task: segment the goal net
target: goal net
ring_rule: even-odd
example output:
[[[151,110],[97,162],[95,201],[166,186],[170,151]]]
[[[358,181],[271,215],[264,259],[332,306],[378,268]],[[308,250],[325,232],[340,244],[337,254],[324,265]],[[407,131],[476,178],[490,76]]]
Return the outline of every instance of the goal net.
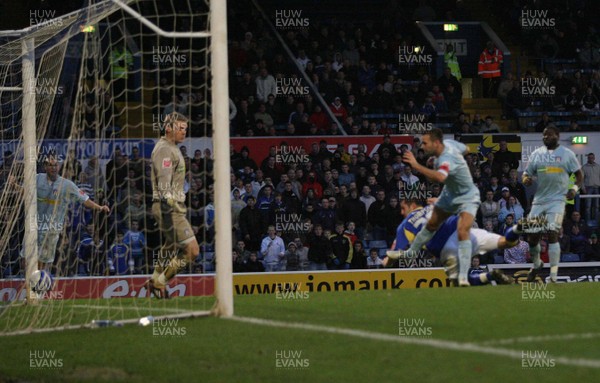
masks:
[[[229,184],[225,9],[201,0],[90,0],[87,7],[59,17],[52,9],[30,9],[30,28],[0,33],[0,334],[85,326],[100,326],[138,321],[141,317],[193,316],[210,314],[232,315],[232,308],[227,286],[231,280],[231,223],[229,214],[215,215],[216,207],[229,212]],[[180,249],[165,250],[165,237],[152,211],[153,203],[151,154],[165,128],[165,117],[176,112],[188,118],[187,138],[177,145],[184,160],[184,185],[186,216],[200,249],[191,261],[183,258]],[[181,269],[166,288],[172,299],[155,299],[145,284],[154,271],[166,267],[172,259],[180,259]],[[36,269],[46,269],[51,276],[52,288],[46,290]],[[221,17],[221,35],[212,33],[215,17]],[[220,253],[229,262],[221,262],[216,281],[216,257]],[[224,295],[215,300],[216,282],[224,286]],[[99,207],[110,206],[109,214]]]

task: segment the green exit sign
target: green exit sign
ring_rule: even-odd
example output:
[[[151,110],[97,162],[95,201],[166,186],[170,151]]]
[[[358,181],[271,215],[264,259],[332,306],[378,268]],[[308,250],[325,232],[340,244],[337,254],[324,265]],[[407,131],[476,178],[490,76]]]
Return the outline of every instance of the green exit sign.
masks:
[[[456,24],[445,24],[443,25],[444,31],[458,31],[458,25]]]
[[[586,136],[573,136],[572,139],[572,144],[587,144],[588,142],[588,137]]]

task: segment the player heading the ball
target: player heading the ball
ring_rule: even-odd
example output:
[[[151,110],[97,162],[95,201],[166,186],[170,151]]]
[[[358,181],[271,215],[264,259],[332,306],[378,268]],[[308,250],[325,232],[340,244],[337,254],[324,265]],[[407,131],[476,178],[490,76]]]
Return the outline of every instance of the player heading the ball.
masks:
[[[457,227],[459,264],[458,286],[469,286],[468,277],[468,270],[471,264],[472,246],[470,235],[470,230],[480,205],[480,192],[474,183],[464,156],[470,152],[467,146],[454,140],[444,139],[442,129],[435,128],[423,135],[422,142],[422,147],[427,155],[435,157],[433,169],[429,168],[418,163],[412,152],[408,151],[403,155],[403,161],[411,165],[413,169],[423,174],[430,180],[445,185],[434,207],[433,213],[424,228],[417,234],[408,250],[393,254],[392,257],[400,253],[404,256],[410,257],[422,248],[433,236],[447,218],[454,214],[459,216]]]

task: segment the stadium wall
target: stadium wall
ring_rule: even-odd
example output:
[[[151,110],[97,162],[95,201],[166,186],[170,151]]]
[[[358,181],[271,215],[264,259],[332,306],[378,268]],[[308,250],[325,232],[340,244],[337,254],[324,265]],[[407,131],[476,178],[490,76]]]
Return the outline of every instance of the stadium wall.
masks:
[[[233,275],[234,295],[276,294],[276,299],[305,299],[311,292],[330,291],[382,290],[392,289],[429,288],[448,287],[450,284],[442,268],[423,268],[419,269],[388,269],[353,271],[279,272],[281,273],[242,273]],[[134,276],[88,277],[57,278],[55,287],[48,299],[81,299],[144,298],[148,297],[144,284],[148,276]],[[169,290],[172,296],[212,296],[214,292],[214,274],[191,274],[177,276],[171,284]],[[593,282],[600,282],[600,261],[586,263],[562,263],[558,283]],[[22,288],[23,279],[0,280],[0,302],[25,299],[26,291]],[[511,275],[519,282],[525,282],[530,264],[490,265],[490,268],[498,268]],[[549,269],[544,269],[539,276],[544,280],[548,277]]]

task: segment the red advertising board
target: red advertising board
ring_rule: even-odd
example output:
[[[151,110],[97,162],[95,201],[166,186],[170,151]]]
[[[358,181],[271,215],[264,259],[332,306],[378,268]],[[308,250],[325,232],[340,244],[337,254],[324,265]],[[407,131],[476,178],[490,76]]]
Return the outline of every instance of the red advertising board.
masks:
[[[383,136],[299,136],[297,137],[259,137],[245,138],[239,137],[231,138],[230,142],[238,154],[244,146],[248,147],[250,152],[249,156],[258,164],[268,156],[270,147],[275,146],[277,150],[283,141],[291,148],[290,153],[298,153],[298,149],[303,148],[307,154],[310,152],[312,143],[318,143],[322,140],[326,140],[328,149],[332,152],[336,149],[338,144],[343,143],[346,150],[350,153],[356,153],[360,144],[366,145],[366,151],[369,156],[376,152],[383,140]],[[410,149],[413,142],[413,136],[401,135],[391,136],[391,142],[395,144],[398,150],[401,144],[408,144]]]
[[[148,292],[143,286],[149,276],[116,276],[114,277],[82,277],[57,279],[54,289],[43,298],[50,299],[86,299],[132,297],[144,298],[148,296]],[[183,275],[176,277],[170,284],[169,291],[172,296],[209,296],[214,294],[214,275]],[[26,295],[22,279],[0,280],[0,302],[11,301],[16,298],[20,300],[24,299]]]

